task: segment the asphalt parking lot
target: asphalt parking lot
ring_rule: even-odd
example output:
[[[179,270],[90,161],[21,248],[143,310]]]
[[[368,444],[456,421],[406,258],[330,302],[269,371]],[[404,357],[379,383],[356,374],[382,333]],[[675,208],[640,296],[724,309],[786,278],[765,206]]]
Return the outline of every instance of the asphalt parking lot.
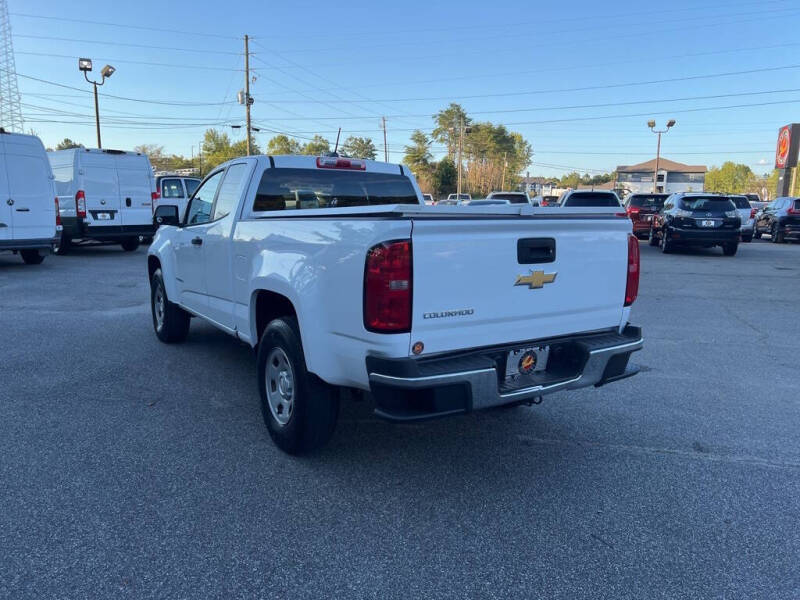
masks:
[[[126,254],[117,247],[82,248],[65,257],[49,256],[41,266],[24,266],[17,256],[0,254],[0,598],[156,597],[161,598],[800,598],[800,318],[800,245],[742,244],[736,257],[724,258],[719,249],[664,255],[642,242],[642,282],[632,321],[645,327],[646,349],[634,356],[644,372],[616,385],[549,396],[541,406],[499,410],[410,426],[393,426],[372,418],[368,403],[344,404],[335,438],[319,455],[299,459],[283,455],[269,440],[259,409],[251,350],[195,319],[187,343],[169,347],[158,342],[151,327],[144,248]]]

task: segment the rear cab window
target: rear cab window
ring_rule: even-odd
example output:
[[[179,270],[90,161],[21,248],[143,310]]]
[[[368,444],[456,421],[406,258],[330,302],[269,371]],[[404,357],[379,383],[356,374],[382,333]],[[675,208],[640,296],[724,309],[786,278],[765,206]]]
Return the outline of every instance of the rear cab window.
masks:
[[[184,194],[183,187],[180,179],[176,178],[166,178],[161,180],[161,198],[183,198]]]
[[[508,200],[512,204],[527,204],[529,203],[526,195],[522,194],[506,193],[495,193],[497,194],[492,194],[489,200]]]
[[[751,207],[748,199],[744,196],[732,196],[731,199],[737,209],[750,209]]]
[[[269,168],[264,171],[260,181],[252,209],[254,213],[313,208],[325,209],[332,208],[402,204],[419,204],[419,200],[410,179],[404,175],[332,169],[284,168]]]
[[[618,207],[619,203],[618,198],[613,193],[587,192],[575,192],[566,199],[564,206],[569,207]]]

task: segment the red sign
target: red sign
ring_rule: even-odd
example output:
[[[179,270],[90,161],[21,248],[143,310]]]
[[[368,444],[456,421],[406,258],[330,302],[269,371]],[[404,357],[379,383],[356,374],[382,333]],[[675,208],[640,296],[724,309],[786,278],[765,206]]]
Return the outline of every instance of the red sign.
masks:
[[[780,169],[786,168],[789,160],[791,145],[791,124],[780,128],[776,151],[775,168]]]

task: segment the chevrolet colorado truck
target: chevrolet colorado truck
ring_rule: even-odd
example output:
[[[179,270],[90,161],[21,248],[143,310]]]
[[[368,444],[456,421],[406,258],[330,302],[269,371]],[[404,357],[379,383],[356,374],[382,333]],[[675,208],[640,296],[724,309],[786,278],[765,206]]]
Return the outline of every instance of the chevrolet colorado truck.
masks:
[[[234,159],[209,172],[180,216],[176,206],[160,206],[153,215],[158,231],[147,253],[153,324],[157,337],[166,344],[185,340],[192,316],[202,319],[257,349],[257,377],[263,417],[273,441],[291,454],[313,451],[329,441],[335,426],[341,397],[362,394],[372,399],[377,415],[398,423],[538,400],[556,391],[603,385],[635,374],[628,357],[643,346],[641,330],[627,321],[638,292],[639,248],[626,213],[619,208],[545,208],[517,205],[475,208],[424,205],[421,191],[407,166],[329,156],[258,156]]]

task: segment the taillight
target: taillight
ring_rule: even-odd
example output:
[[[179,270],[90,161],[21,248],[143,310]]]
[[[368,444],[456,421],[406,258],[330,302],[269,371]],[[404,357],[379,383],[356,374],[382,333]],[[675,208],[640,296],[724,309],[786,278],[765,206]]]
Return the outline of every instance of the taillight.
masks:
[[[153,191],[151,194],[151,210],[153,213],[155,212],[156,204],[160,197],[160,193],[157,191]]]
[[[316,162],[318,168],[344,169],[357,170],[366,170],[366,165],[365,161],[345,158],[331,157],[317,157]]]
[[[62,224],[59,207],[59,202],[58,197],[54,197],[55,209],[55,213],[56,217],[55,220],[56,226],[62,226]]]
[[[789,207],[787,211],[787,214],[794,215],[800,215],[800,210],[793,207]]]
[[[756,208],[751,208],[750,217],[751,219],[755,217],[757,210]]]
[[[629,306],[634,303],[638,295],[640,268],[640,255],[638,239],[629,233],[628,238],[627,280],[626,285],[625,301],[624,306]]]
[[[627,213],[629,216],[632,215],[638,215],[640,211],[640,207],[628,207],[627,209]]]
[[[364,325],[367,330],[382,333],[398,333],[409,332],[411,327],[412,291],[412,260],[410,239],[380,243],[369,250],[366,257],[364,291]]]
[[[76,216],[79,218],[86,218],[87,215],[86,210],[86,205],[85,194],[83,190],[78,190],[75,196],[76,212]]]

